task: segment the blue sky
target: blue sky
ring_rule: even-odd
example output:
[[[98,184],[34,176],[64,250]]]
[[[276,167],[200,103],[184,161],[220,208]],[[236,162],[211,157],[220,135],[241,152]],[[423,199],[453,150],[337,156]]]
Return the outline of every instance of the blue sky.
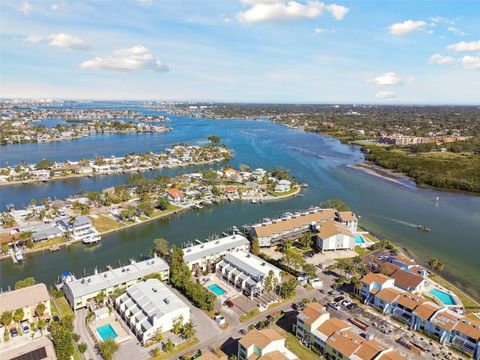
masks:
[[[5,0],[0,3],[1,97],[57,97],[77,99],[133,99],[256,102],[346,103],[381,103],[480,104],[480,1],[337,1],[333,2],[293,0],[289,2],[278,0],[175,0],[61,1]]]

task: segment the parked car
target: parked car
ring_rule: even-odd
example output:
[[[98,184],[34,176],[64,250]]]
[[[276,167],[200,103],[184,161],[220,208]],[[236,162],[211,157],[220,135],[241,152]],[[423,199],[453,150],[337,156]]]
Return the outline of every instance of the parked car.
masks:
[[[10,330],[10,334],[12,338],[16,337],[18,336],[18,332],[16,328],[11,328]]]
[[[346,307],[347,307],[347,306],[352,304],[352,301],[350,299],[346,299],[342,301],[341,304]]]
[[[239,332],[239,334],[244,335],[248,334],[247,333],[247,330],[245,329],[240,329]]]
[[[346,306],[348,308],[346,309],[353,310],[355,309],[358,308],[358,305],[354,303],[352,303]]]
[[[225,324],[225,318],[221,315],[216,315],[214,318],[218,325],[220,325],[220,326]]]
[[[334,302],[337,302],[338,303],[344,300],[346,298],[343,296],[339,296],[334,298]]]
[[[342,294],[342,291],[341,291],[334,289],[330,291],[329,294],[333,296],[337,296]]]
[[[20,325],[24,334],[30,333],[29,332],[30,330],[28,321],[27,320],[20,322]]]
[[[340,310],[340,306],[335,302],[330,302],[326,305],[336,310]]]
[[[227,300],[226,299],[224,303],[227,307],[231,308],[234,307],[235,304],[230,300],[228,299]]]

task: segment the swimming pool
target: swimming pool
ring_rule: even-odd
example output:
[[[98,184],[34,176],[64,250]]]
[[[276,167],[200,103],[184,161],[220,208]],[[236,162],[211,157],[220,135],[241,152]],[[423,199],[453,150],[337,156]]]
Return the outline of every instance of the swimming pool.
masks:
[[[111,325],[111,324],[108,323],[96,329],[102,340],[105,341],[109,339],[114,339],[118,336],[117,334]]]
[[[364,244],[365,242],[365,241],[361,235],[357,235],[355,238],[355,243],[358,244]]]
[[[208,286],[208,289],[213,292],[216,296],[220,296],[225,294],[226,292],[226,291],[216,284],[212,284]]]
[[[434,289],[429,292],[433,295],[438,299],[445,305],[456,305],[456,302],[454,298],[449,294],[443,291],[436,289]]]

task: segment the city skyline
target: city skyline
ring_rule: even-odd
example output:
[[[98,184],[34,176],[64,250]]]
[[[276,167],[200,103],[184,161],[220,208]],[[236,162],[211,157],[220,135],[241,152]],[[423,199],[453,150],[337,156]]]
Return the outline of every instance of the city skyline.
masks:
[[[1,2],[1,97],[133,100],[236,102],[417,104],[479,104],[480,100],[477,88],[480,77],[480,25],[475,18],[480,6],[472,2],[440,2],[433,7],[431,2],[340,2],[259,0],[187,2],[161,1],[88,2],[30,1]]]

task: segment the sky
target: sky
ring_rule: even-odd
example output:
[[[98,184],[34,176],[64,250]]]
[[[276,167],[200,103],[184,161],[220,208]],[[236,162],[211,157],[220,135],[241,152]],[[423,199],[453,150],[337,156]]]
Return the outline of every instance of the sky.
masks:
[[[424,104],[480,104],[480,1],[412,1],[402,0],[390,1],[248,0],[95,0],[61,1],[1,0],[0,7],[0,97],[89,99],[237,102]]]

